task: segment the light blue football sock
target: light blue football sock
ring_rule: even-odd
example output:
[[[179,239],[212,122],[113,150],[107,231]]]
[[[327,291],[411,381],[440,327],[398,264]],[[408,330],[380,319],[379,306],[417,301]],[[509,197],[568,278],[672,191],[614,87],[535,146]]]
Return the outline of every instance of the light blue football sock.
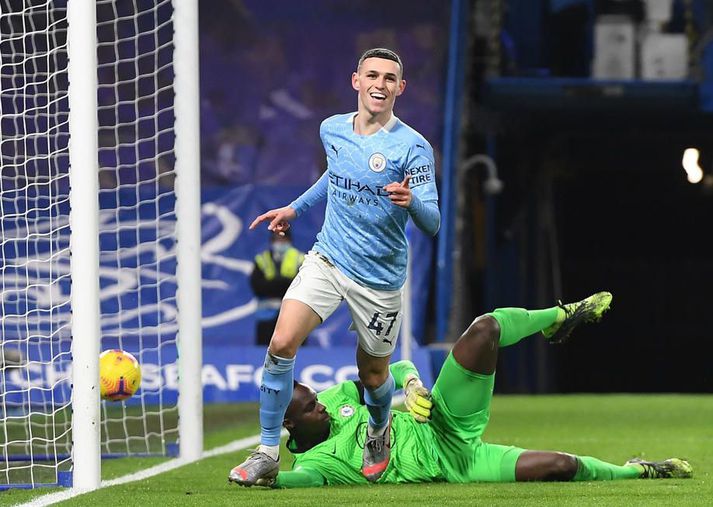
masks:
[[[370,415],[369,420],[369,428],[378,430],[383,428],[388,424],[392,398],[395,387],[395,382],[393,377],[390,373],[387,380],[379,387],[373,390],[365,389],[364,394],[365,402]]]
[[[285,413],[292,397],[295,358],[283,358],[272,354],[268,351],[266,355],[260,388],[260,408],[261,444],[268,446],[277,446],[280,442],[280,433]]]

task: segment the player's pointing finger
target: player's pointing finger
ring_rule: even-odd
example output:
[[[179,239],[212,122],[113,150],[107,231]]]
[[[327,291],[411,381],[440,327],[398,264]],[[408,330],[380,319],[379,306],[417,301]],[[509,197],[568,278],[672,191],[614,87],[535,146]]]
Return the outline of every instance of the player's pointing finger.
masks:
[[[265,220],[265,216],[264,214],[259,216],[250,224],[249,229],[251,230],[253,229],[260,223],[264,220]]]

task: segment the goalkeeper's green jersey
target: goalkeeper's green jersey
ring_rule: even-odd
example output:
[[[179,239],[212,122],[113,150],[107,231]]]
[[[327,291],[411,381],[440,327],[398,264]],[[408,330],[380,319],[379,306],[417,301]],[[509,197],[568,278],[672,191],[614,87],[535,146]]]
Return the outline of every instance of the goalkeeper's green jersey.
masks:
[[[362,404],[358,387],[355,382],[347,381],[336,385],[318,394],[318,401],[325,406],[331,418],[329,439],[302,453],[296,451],[294,441],[288,441],[288,447],[296,458],[292,470],[307,469],[315,471],[322,475],[328,484],[364,484],[368,482],[361,472],[364,443],[366,435],[369,416],[366,406]],[[438,456],[433,434],[429,424],[419,424],[408,413],[392,410],[393,418],[391,428],[391,456],[389,464],[378,483],[398,483],[444,481],[444,476],[439,465]]]

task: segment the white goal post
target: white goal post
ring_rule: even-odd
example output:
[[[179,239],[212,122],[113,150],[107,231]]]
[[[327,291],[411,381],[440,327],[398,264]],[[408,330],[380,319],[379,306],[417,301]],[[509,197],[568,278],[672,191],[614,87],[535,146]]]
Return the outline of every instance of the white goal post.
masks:
[[[93,490],[101,484],[101,458],[131,455],[177,455],[187,462],[200,458],[203,449],[202,402],[201,262],[198,61],[198,0],[0,0],[0,428],[0,488],[70,485],[79,490]],[[98,353],[107,348],[123,348],[138,357],[144,377],[140,391],[126,402],[110,403],[99,400]]]
[[[99,371],[98,360],[101,348],[101,314],[99,300],[99,184],[97,98],[97,73],[86,71],[97,67],[96,13],[93,0],[69,0],[67,16],[69,127],[70,231],[71,302],[72,318],[71,325],[72,377],[72,442],[73,486],[81,490],[97,489],[101,479]]]

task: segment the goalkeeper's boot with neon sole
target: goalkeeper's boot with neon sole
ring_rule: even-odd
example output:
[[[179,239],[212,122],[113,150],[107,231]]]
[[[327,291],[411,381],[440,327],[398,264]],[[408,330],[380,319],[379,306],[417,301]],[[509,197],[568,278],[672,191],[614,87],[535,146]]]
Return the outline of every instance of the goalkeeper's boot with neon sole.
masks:
[[[637,458],[626,461],[626,466],[635,466],[641,468],[641,478],[650,478],[654,479],[671,478],[691,478],[693,473],[693,468],[687,461],[677,458],[670,458],[659,462],[647,461]]]
[[[383,434],[379,436],[375,437],[370,436],[368,430],[363,454],[362,473],[369,482],[376,482],[381,477],[387,468],[390,460],[390,441],[391,419],[390,420]]]
[[[250,455],[245,461],[231,470],[228,479],[231,482],[244,486],[248,486],[259,485],[269,483],[276,478],[279,471],[279,461],[274,460],[266,454],[255,450]]]
[[[558,303],[560,311],[556,322],[541,332],[550,343],[562,343],[566,341],[575,327],[582,323],[598,322],[609,308],[612,300],[612,294],[608,292],[599,292],[579,302],[567,304]]]

